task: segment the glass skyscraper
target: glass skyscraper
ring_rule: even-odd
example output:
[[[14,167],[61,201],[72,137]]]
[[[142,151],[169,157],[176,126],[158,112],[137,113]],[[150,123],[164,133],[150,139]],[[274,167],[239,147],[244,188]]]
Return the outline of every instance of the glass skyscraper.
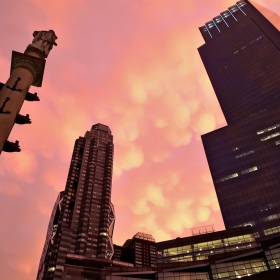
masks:
[[[54,206],[49,225],[45,244],[39,266],[37,279],[67,279],[78,274],[75,268],[70,261],[83,259],[84,261],[98,259],[109,260],[113,257],[114,249],[112,239],[115,220],[114,206],[111,202],[112,173],[113,167],[113,154],[114,148],[112,135],[109,127],[101,124],[97,124],[92,126],[91,130],[86,132],[84,137],[79,137],[75,143],[69,170],[66,186],[64,191],[60,193]]]
[[[203,144],[226,228],[231,228],[241,226],[252,226],[256,237],[260,240],[280,235],[280,118],[280,33],[248,0],[238,2],[199,28],[205,40],[205,44],[198,49],[200,55],[212,84],[228,125],[202,136]]]

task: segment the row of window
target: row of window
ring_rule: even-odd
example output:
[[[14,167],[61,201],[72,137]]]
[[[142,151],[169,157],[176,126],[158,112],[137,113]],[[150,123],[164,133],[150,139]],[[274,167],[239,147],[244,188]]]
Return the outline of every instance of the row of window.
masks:
[[[240,8],[244,6],[245,5],[236,3],[236,5],[229,7],[227,11],[222,12],[219,16],[216,17],[211,21],[205,24],[205,26],[204,31],[208,31],[209,34],[212,38],[211,32],[210,34],[209,29],[214,28],[215,26],[220,33],[220,29],[216,24],[224,22],[228,28],[229,26],[225,19],[231,16],[233,17],[236,22],[237,20],[233,13],[237,13],[235,12],[240,11],[245,15],[246,15],[244,11]]]
[[[249,45],[250,45],[258,41],[265,36],[261,36],[257,38],[250,42]],[[247,48],[246,44],[245,46],[241,47],[241,50],[243,50]],[[235,53],[233,54],[238,54],[239,52],[239,50],[237,50],[233,52]],[[261,134],[262,133],[257,133],[257,134]],[[263,133],[265,132],[261,132]]]
[[[276,249],[272,249],[268,251],[265,251],[265,254],[268,261],[269,265],[271,269],[278,269],[280,266],[280,248],[274,248]]]
[[[234,178],[238,177],[239,175],[238,173],[234,173],[234,174],[229,175],[215,181],[215,183],[223,182],[224,181]],[[255,166],[244,170],[240,172],[242,176],[243,175],[251,172],[257,171],[259,169],[257,168],[259,167]]]
[[[239,158],[249,155],[255,153],[254,149],[253,151],[252,149],[251,151],[240,154],[236,156],[236,159]]]
[[[226,280],[237,279],[256,274],[263,272],[268,270],[267,264],[264,258],[255,258],[239,261],[235,261],[223,263],[217,263],[210,266],[213,277],[213,279],[221,279]],[[156,279],[163,280],[208,280],[209,278],[208,272],[163,272],[158,274],[158,278]],[[275,269],[279,268],[280,264],[280,248],[275,248],[264,252],[265,253],[270,269]],[[124,276],[123,277],[115,276],[107,276],[106,279],[131,279]],[[132,278],[135,279],[142,279],[140,278]],[[119,277],[117,278],[110,278],[112,277]]]
[[[274,138],[280,135],[280,132],[276,132],[276,133],[269,135],[265,137],[261,138],[261,141],[265,141],[270,139],[273,138]]]
[[[148,278],[141,278],[140,276],[136,278],[136,277],[131,278],[133,277],[118,276],[106,276],[106,280],[145,280]],[[92,280],[92,278],[90,279],[83,279],[86,280]]]
[[[257,132],[257,135],[263,134],[264,133],[275,129],[279,127],[280,127],[280,124],[275,124],[277,125],[274,125],[270,127],[263,129]]]
[[[280,219],[280,213],[276,214],[270,215],[269,216],[256,220],[256,223],[255,221],[251,221],[244,223],[241,224],[235,227],[248,226],[254,226],[256,224],[261,224],[261,223],[275,220]]]
[[[267,235],[275,234],[276,233],[280,232],[280,226],[275,226],[277,227],[274,227],[264,230],[264,234]]]
[[[179,255],[170,257],[159,258],[158,257],[157,262],[162,262],[166,263],[173,262],[190,262],[200,260],[206,260],[208,259],[210,255],[221,254],[227,252],[231,252],[238,251],[246,249],[249,249],[257,245],[255,244],[249,244],[245,243],[247,244],[240,244],[237,246],[229,246],[224,248],[214,249],[213,249],[209,251],[202,251],[199,253],[186,255],[186,254]]]
[[[164,273],[158,273],[158,279],[161,280],[208,280],[209,278],[209,276],[207,272],[184,272],[178,273],[170,272],[166,272]]]
[[[252,259],[244,261],[238,261],[212,265],[211,268],[213,275],[213,279],[224,279],[224,280],[240,278],[253,275],[264,271],[269,270],[268,269],[265,262],[262,258],[255,258],[257,259]]]
[[[217,250],[219,248],[225,248],[225,249],[230,251],[231,250],[230,246],[237,247],[241,245],[241,244],[245,244],[249,245],[254,244],[254,238],[252,234],[245,234],[247,235],[242,235],[233,237],[225,238],[211,241],[200,243],[189,245],[182,246],[171,248],[156,251],[159,258],[163,257],[167,257],[185,254],[186,255],[190,254],[194,252],[202,253],[203,251],[207,251],[208,253],[211,251]]]
[[[231,157],[232,155],[231,151],[236,151],[231,149],[231,145],[227,145],[227,146],[221,144],[217,145],[215,145],[212,147],[206,147],[206,149],[208,157],[212,158],[216,158],[219,160],[220,160],[220,156],[226,154]],[[254,146],[258,145],[258,140],[253,139],[251,135],[248,135],[250,136],[243,139],[244,143],[246,142],[246,148],[249,146],[253,147]],[[258,152],[259,152],[263,151],[267,153],[267,145],[263,145],[265,146],[258,146]],[[279,145],[279,141],[276,141],[275,144],[278,145]],[[237,158],[238,155],[235,155],[235,158]],[[244,153],[241,153],[240,156],[240,158],[242,154]],[[265,154],[261,155],[264,156],[265,156]],[[261,141],[264,142],[264,141],[265,140]]]
[[[255,205],[252,207],[246,203],[244,205],[249,207],[246,207],[246,215],[249,216],[259,217],[259,212],[264,212],[268,211],[272,209],[279,208],[280,204],[276,200],[276,202],[264,204],[265,205],[260,205],[257,207],[255,207]],[[239,203],[236,201],[235,200],[232,204],[232,205],[226,204],[227,205],[223,206],[223,210],[225,209],[229,211],[232,211],[232,206],[233,204],[234,210],[235,208],[237,219],[244,211],[244,207],[241,208],[240,211],[236,211],[239,209],[236,209],[236,205],[243,205],[243,201],[240,203]],[[254,225],[254,222],[252,221],[247,221],[247,222],[238,226]],[[271,199],[267,199],[267,202],[271,202]],[[246,193],[244,191],[242,194],[241,195]],[[233,218],[236,215],[232,215]],[[277,192],[279,192],[278,189]],[[243,197],[245,196],[246,197],[244,194]]]

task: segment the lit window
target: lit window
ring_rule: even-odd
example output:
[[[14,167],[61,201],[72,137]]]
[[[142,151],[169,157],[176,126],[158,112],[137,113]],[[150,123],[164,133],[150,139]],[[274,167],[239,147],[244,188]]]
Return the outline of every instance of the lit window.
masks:
[[[234,174],[229,175],[220,179],[219,179],[216,181],[214,182],[217,183],[222,182],[230,179],[235,178],[239,176],[238,173],[234,173]],[[241,171],[241,173],[242,175],[248,173],[253,172],[258,170],[258,168],[259,167],[255,166],[253,167],[252,167],[248,169]]]
[[[270,235],[275,233],[280,232],[280,226],[275,226],[277,227],[273,227],[266,230],[264,230],[264,234],[266,235]]]
[[[107,236],[109,235],[105,232],[101,232],[100,235],[101,236]]]
[[[221,14],[223,15],[222,16],[225,18],[229,17],[230,15],[230,13],[226,12]]]
[[[229,8],[231,12],[235,12],[239,10],[236,6],[233,6]]]
[[[51,267],[47,270],[50,271],[55,271],[55,267]]]
[[[244,174],[256,171],[258,170],[257,166],[253,166],[255,167],[252,167],[248,169],[241,171],[241,174]]]
[[[253,224],[252,223],[248,223],[243,225],[246,227],[247,226],[251,226],[252,228]]]
[[[240,158],[248,155],[251,154],[255,153],[254,149],[253,151],[252,149],[251,151],[244,153],[241,154],[236,156],[236,158]]]
[[[240,6],[238,7],[242,7],[248,4],[244,1],[239,1],[236,3]]]
[[[261,138],[261,141],[265,141],[278,136],[280,135],[280,132],[276,132],[278,133],[275,133],[271,135]]]
[[[214,20],[218,23],[219,23],[223,20],[219,17],[216,17]]]
[[[233,178],[238,177],[238,173],[233,173],[235,174],[232,174],[217,180],[216,182],[215,180],[215,183],[222,182]]]
[[[211,23],[208,23],[207,25],[209,29],[210,29],[215,26],[214,25],[211,21]]]
[[[279,127],[280,127],[280,124],[277,124],[268,128],[266,128],[257,132],[258,136],[260,134],[262,134],[266,132],[270,131]]]

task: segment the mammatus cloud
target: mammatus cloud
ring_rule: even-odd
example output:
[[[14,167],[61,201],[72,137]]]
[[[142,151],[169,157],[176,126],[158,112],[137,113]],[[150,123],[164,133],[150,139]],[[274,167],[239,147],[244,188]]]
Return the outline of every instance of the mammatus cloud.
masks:
[[[124,149],[122,150],[124,150],[121,154],[121,156],[116,159],[116,163],[115,164],[118,169],[118,167],[123,170],[128,170],[132,168],[137,168],[141,166],[143,164],[144,160],[144,156],[142,151],[141,148],[134,145],[129,145],[129,147],[123,147]]]
[[[146,187],[147,188],[143,187],[144,191],[144,196],[142,191],[142,197],[130,206],[131,209],[134,214],[139,215],[145,214],[150,212],[151,208],[147,205],[149,204],[153,204],[156,206],[160,207],[164,207],[165,201],[165,199],[162,193],[162,189],[157,186],[150,184]]]
[[[16,153],[14,157],[10,157],[6,155],[3,157],[5,174],[9,174],[12,177],[20,178],[21,179],[28,182],[33,182],[34,180],[33,176],[34,176],[36,172],[38,167],[38,163],[34,154],[30,151],[24,151],[20,153]]]
[[[217,231],[224,228],[202,145],[200,135],[222,126],[225,122],[212,88],[196,49],[204,43],[198,27],[226,8],[232,5],[233,1],[187,1],[183,0],[139,1],[122,0],[118,1],[63,0],[57,1],[21,0],[15,6],[12,0],[2,4],[0,31],[4,34],[0,49],[1,82],[5,82],[9,75],[11,50],[23,52],[32,39],[33,30],[54,29],[58,36],[58,47],[53,49],[47,61],[42,88],[30,88],[31,92],[38,91],[41,101],[37,103],[24,103],[22,114],[30,113],[32,125],[14,127],[10,140],[19,140],[22,150],[20,154],[2,154],[0,160],[0,238],[0,269],[2,279],[35,279],[51,210],[59,191],[64,189],[74,141],[94,124],[99,122],[110,126],[114,136],[115,151],[114,162],[113,197],[117,218],[114,239],[115,244],[121,244],[139,231],[150,233],[159,241],[191,234],[190,228],[213,224]],[[280,14],[278,0],[256,1]],[[275,22],[279,22],[277,17],[273,16]]]
[[[0,192],[1,192],[10,196],[19,196],[23,194],[21,193],[23,193],[21,188],[19,184],[14,182],[10,182],[8,185],[4,185],[0,187]]]

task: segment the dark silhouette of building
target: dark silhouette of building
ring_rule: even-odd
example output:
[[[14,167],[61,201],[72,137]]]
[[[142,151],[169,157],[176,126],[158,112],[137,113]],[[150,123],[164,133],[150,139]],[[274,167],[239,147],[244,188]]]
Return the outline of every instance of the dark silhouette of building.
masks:
[[[37,279],[64,279],[62,275],[66,272],[71,275],[71,271],[76,273],[75,269],[68,263],[70,258],[88,260],[99,258],[106,260],[111,260],[114,251],[112,239],[115,219],[114,207],[111,202],[112,172],[113,166],[113,137],[108,126],[97,124],[92,126],[91,131],[87,131],[84,137],[80,137],[76,140],[73,152],[66,185],[64,192],[61,192],[55,204],[48,229],[47,236],[41,260]]]
[[[132,239],[129,239],[121,246],[114,245],[114,254],[113,259],[115,260],[133,264],[136,267],[156,267],[156,242],[153,236],[149,234],[139,232],[134,235]]]
[[[228,126],[219,129],[202,136],[203,144],[226,228],[231,228],[241,226],[252,226],[256,237],[263,240],[280,234],[280,191],[279,187],[280,183],[279,171],[280,167],[280,74],[280,33],[248,0],[240,1],[205,24],[200,30],[206,43],[198,49],[227,122]]]
[[[60,279],[79,280],[124,280],[147,279],[170,280],[208,280],[221,279],[225,280],[243,278],[267,280],[268,279],[279,279],[280,273],[280,246],[278,238],[258,243],[256,241],[251,227],[241,227],[222,231],[175,239],[156,243],[150,235],[139,233],[129,240],[122,246],[113,245],[116,249],[112,259],[110,260],[103,258],[91,258],[84,256],[72,254],[67,254]],[[156,262],[153,261],[143,262],[144,258],[148,259],[148,255],[156,256]],[[142,264],[136,262],[142,259]],[[123,261],[124,258],[127,258],[127,262]],[[143,235],[149,238],[143,239]]]

